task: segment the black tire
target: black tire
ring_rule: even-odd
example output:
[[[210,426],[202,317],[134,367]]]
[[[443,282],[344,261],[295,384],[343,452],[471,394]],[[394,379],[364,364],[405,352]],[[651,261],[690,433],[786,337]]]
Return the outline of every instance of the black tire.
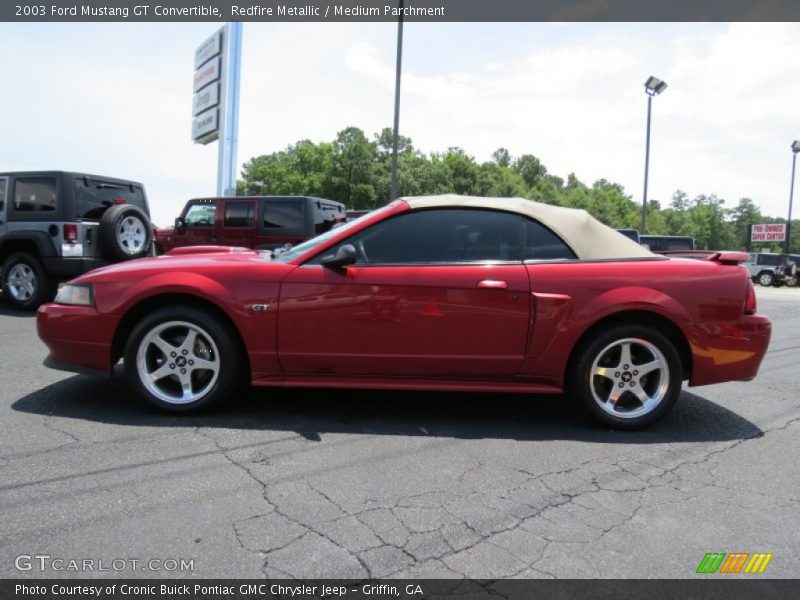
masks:
[[[12,253],[5,261],[2,268],[2,282],[3,298],[8,305],[18,310],[25,311],[35,311],[40,305],[53,300],[57,291],[57,280],[46,273],[41,263],[35,255],[24,251]],[[32,291],[24,286],[18,276],[22,274],[28,275],[33,287]]]
[[[593,334],[576,350],[567,373],[566,391],[578,400],[591,415],[603,423],[615,429],[634,430],[649,426],[661,419],[671,410],[680,395],[683,375],[680,357],[672,342],[658,330],[648,326],[634,325],[612,325]],[[660,399],[648,412],[635,416],[633,410],[640,401],[636,399],[633,389],[634,383],[639,383],[649,396],[657,396],[662,384],[666,386]],[[613,366],[615,344],[628,344],[627,340],[636,340],[631,347],[633,359],[628,369],[623,369],[625,365]],[[659,370],[658,378],[651,375],[639,375],[635,367],[646,363],[648,354],[658,361],[666,361],[667,373]],[[618,410],[614,415],[612,405],[600,400],[616,386],[622,387]],[[609,358],[612,366],[608,367],[608,378],[600,375],[592,376],[594,361]],[[660,358],[650,348],[655,347],[661,354]],[[625,416],[626,410],[631,415]]]
[[[144,257],[150,255],[153,241],[152,227],[146,213],[135,205],[121,204],[107,208],[100,221],[99,230],[99,245],[102,255],[108,260],[115,262]],[[143,237],[143,242],[141,246],[130,241],[127,243],[117,235],[123,224],[130,225],[132,230]]]
[[[763,271],[757,276],[757,280],[759,284],[765,287],[772,287],[775,283],[775,277],[773,273],[769,271]]]
[[[188,306],[174,305],[156,310],[142,319],[134,328],[127,341],[124,354],[124,368],[126,377],[137,393],[155,407],[174,414],[186,414],[207,409],[234,395],[243,382],[246,364],[241,346],[235,333],[219,317],[208,311]],[[197,387],[198,397],[185,402],[176,398],[172,401],[160,397],[145,385],[138,362],[140,347],[148,335],[174,322],[187,323],[200,329],[203,333],[198,335],[198,342],[207,349],[199,354],[194,350],[180,364],[182,350],[176,346],[174,362],[159,362],[173,358],[145,343],[151,349],[143,353],[144,368],[149,372],[161,367],[171,367],[175,373],[158,380],[162,393],[180,393],[179,370],[181,365],[186,366],[186,360],[203,358],[199,355],[218,360],[218,373],[215,382],[208,371],[189,372],[192,388]],[[216,352],[209,349],[213,346],[205,343],[203,336],[208,336],[216,347]],[[180,333],[177,325],[174,330],[167,328],[163,332],[167,337],[173,332]]]

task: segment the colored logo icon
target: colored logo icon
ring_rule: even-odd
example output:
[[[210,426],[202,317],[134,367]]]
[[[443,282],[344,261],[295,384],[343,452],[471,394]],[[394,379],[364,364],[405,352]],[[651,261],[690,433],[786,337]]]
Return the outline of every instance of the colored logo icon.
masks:
[[[696,573],[705,574],[721,573],[730,574],[737,574],[741,573],[750,574],[757,574],[763,573],[773,557],[773,553],[706,553],[704,557],[697,568]]]

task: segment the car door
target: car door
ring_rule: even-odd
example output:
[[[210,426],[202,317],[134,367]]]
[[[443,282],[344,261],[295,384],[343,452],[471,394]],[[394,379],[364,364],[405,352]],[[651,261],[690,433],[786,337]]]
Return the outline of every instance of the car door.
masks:
[[[217,241],[218,245],[253,247],[256,233],[255,206],[255,200],[223,201],[222,220],[221,225],[218,231]]]
[[[174,230],[174,246],[217,245],[217,229],[216,225],[218,206],[217,201],[200,201],[191,203],[187,206],[183,218],[185,226],[181,231]]]
[[[517,372],[525,354],[531,316],[528,275],[520,257],[521,217],[501,211],[466,209],[431,209],[399,214],[354,235],[345,242],[354,244],[359,251],[356,264],[340,269],[323,267],[318,256],[288,274],[280,290],[278,346],[279,360],[284,371],[291,374],[315,374],[333,376],[397,376],[433,378],[510,377]]]

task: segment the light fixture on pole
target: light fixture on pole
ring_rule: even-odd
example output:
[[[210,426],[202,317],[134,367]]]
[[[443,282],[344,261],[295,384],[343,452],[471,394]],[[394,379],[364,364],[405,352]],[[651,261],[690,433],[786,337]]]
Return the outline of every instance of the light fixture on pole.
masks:
[[[792,164],[789,205],[786,228],[785,253],[789,254],[790,250],[791,223],[792,217],[793,194],[795,177],[797,155],[800,151],[800,140],[795,140],[791,145],[791,149],[793,153]]]
[[[646,93],[648,97],[647,112],[646,147],[644,185],[641,226],[640,233],[644,235],[646,226],[647,201],[648,187],[650,144],[652,98],[657,95],[661,94],[667,87],[667,83],[651,75],[644,84]]]

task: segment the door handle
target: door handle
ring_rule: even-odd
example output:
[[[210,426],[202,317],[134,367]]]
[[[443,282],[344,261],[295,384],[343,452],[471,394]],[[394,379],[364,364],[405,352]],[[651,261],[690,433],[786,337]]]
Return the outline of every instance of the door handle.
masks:
[[[508,284],[506,281],[496,280],[482,280],[477,283],[477,288],[490,289],[508,289]]]

